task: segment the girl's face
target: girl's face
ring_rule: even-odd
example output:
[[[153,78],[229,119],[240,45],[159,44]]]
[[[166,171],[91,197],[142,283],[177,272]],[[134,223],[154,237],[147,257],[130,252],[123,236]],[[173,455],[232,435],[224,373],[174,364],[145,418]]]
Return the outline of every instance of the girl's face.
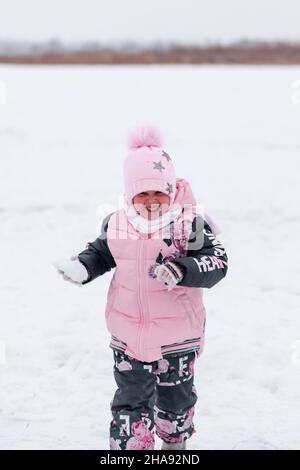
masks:
[[[163,214],[168,211],[170,203],[170,197],[166,194],[162,192],[158,191],[147,191],[138,194],[132,199],[135,211],[145,218],[153,220],[159,217]]]

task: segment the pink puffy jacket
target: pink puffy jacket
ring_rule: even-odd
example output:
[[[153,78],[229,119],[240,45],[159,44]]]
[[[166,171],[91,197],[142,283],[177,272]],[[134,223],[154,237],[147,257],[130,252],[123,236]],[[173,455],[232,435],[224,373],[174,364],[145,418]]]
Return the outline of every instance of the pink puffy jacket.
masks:
[[[204,341],[204,332],[205,310],[202,300],[202,288],[195,289],[177,286],[169,292],[164,284],[149,276],[149,269],[160,251],[164,257],[171,255],[174,251],[174,245],[168,246],[163,240],[144,238],[129,225],[124,210],[119,210],[111,217],[108,225],[107,238],[109,247],[116,263],[116,268],[110,285],[105,315],[108,329],[112,335],[125,342],[127,346],[125,353],[136,358],[141,361],[150,362],[162,357],[161,350],[161,345],[169,345],[193,338],[198,342],[200,337],[202,346]],[[130,232],[130,238],[125,240],[121,238],[123,233]]]
[[[169,353],[176,352],[194,347],[198,356],[203,352],[204,343],[205,317],[206,312],[203,303],[203,287],[210,287],[225,276],[227,268],[227,257],[224,249],[211,232],[209,225],[205,224],[203,231],[204,239],[202,248],[183,255],[177,240],[173,236],[168,240],[156,232],[150,235],[136,231],[129,221],[124,209],[119,209],[110,216],[107,226],[107,246],[98,240],[89,244],[87,249],[79,255],[79,259],[86,267],[90,275],[88,282],[115,266],[115,271],[109,288],[105,312],[107,327],[112,336],[112,346],[123,349],[127,355],[144,362],[156,361]],[[184,279],[171,291],[161,282],[149,274],[159,255],[160,259],[169,257],[174,258],[185,270]],[[189,184],[181,178],[177,183],[176,204],[194,206],[192,211],[183,211],[180,217],[188,240],[195,214],[195,200]]]

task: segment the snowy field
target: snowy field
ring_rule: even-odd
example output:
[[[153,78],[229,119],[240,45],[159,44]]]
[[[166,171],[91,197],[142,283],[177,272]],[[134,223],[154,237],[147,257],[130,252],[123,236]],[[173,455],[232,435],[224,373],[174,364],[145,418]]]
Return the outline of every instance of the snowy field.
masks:
[[[299,242],[300,102],[296,81],[300,79],[300,67],[141,66],[35,67],[0,66],[0,83],[7,88],[0,107],[0,218],[1,265],[0,310],[0,449],[108,449],[109,404],[115,390],[112,355],[104,318],[106,295],[112,272],[83,287],[77,287],[62,280],[51,265],[54,259],[77,253],[96,238],[104,209],[117,209],[122,189],[122,162],[126,152],[126,134],[130,128],[146,120],[156,124],[164,131],[167,151],[173,156],[178,175],[189,180],[197,198],[221,227],[229,259],[229,270],[226,279],[205,293],[207,313],[207,335],[205,352],[197,362],[195,379],[198,397],[195,420],[197,431],[188,443],[190,449],[300,449],[300,276],[298,246]]]

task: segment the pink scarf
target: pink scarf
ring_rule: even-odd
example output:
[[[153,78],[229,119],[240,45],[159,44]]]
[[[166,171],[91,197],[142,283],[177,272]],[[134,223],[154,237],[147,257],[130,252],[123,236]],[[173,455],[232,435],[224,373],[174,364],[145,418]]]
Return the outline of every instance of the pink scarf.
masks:
[[[189,221],[190,226],[195,216],[199,215],[207,222],[215,236],[221,233],[220,229],[210,216],[204,212],[199,211],[196,201],[189,184],[184,178],[176,178],[176,192],[173,204],[170,206],[169,210],[159,217],[157,219],[149,220],[137,213],[133,205],[134,204],[125,204],[125,211],[129,221],[135,229],[144,234],[153,233],[166,226],[179,217],[184,208],[188,215],[186,217]]]

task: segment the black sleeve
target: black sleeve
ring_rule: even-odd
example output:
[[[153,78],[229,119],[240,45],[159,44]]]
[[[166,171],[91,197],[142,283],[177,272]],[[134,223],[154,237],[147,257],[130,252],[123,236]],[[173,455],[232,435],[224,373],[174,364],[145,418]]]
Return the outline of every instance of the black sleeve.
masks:
[[[211,288],[227,275],[228,263],[228,259],[224,248],[221,242],[217,240],[208,223],[198,216],[193,220],[193,228],[189,240],[188,250],[186,256],[180,257],[175,260],[183,269],[184,275],[182,281],[177,285],[189,287],[202,287]]]
[[[110,218],[113,213],[110,213],[104,220],[102,224],[101,235],[93,242],[88,242],[85,250],[78,254],[79,261],[84,265],[88,273],[88,279],[81,284],[85,284],[93,280],[114,268],[116,264],[108,246],[107,239],[107,232],[108,222]]]

